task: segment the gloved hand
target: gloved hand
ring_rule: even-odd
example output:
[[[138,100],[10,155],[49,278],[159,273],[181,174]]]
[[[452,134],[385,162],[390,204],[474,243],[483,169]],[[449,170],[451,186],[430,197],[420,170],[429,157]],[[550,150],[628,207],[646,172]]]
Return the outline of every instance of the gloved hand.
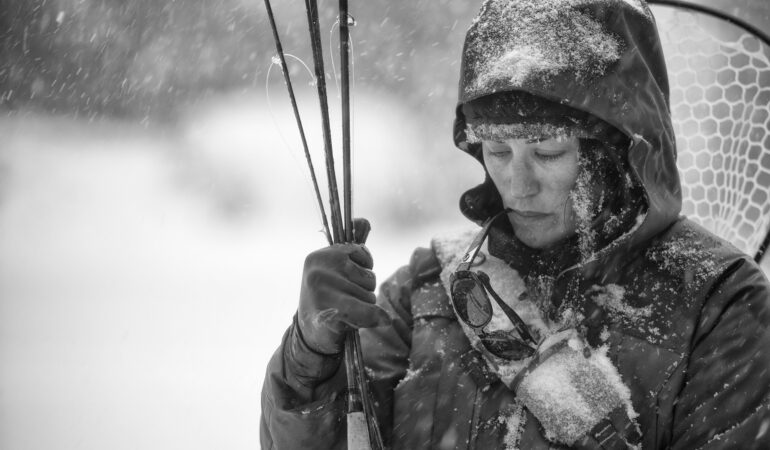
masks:
[[[592,351],[572,328],[547,338],[541,345],[532,361],[513,383],[517,396],[540,422],[548,440],[581,449],[602,450],[635,448],[641,438],[637,426],[632,420],[635,415],[630,405],[630,393],[611,361],[602,350]]]
[[[352,243],[350,244],[336,244],[313,252],[307,256],[304,266],[297,319],[302,336],[308,347],[317,352],[330,355],[340,353],[343,349],[345,332],[351,329],[375,327],[390,324],[391,320],[388,314],[380,307],[375,304],[376,277],[372,271],[373,261],[371,254],[362,244]],[[370,228],[368,221],[357,218],[354,222],[354,237],[356,242],[363,243]]]

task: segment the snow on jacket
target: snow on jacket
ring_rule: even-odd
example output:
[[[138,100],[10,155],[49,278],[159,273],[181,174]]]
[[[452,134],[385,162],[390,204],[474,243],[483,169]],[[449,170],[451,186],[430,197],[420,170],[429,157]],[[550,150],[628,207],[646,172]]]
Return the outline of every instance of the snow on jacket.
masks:
[[[770,448],[770,283],[751,259],[686,219],[680,218],[681,194],[675,161],[676,153],[668,106],[668,88],[663,57],[649,9],[638,0],[486,1],[481,16],[525,15],[531,26],[566,22],[582,30],[599,30],[586,36],[584,44],[599,35],[605,36],[603,51],[593,54],[578,45],[556,55],[531,39],[533,30],[521,29],[499,34],[504,52],[487,54],[476,62],[471,57],[464,60],[459,103],[496,92],[523,91],[592,114],[625,133],[631,142],[627,157],[632,174],[643,188],[647,209],[642,221],[629,232],[556,278],[550,297],[559,303],[566,299],[585,316],[584,329],[590,346],[607,345],[609,357],[629,389],[642,435],[642,448]],[[435,251],[442,251],[438,240],[431,249],[417,249],[409,263],[381,286],[378,302],[394,318],[394,326],[361,331],[366,365],[382,431],[390,447],[401,449],[444,448],[555,448],[544,439],[538,421],[526,411],[523,420],[517,413],[516,395],[487,370],[460,326],[438,275],[442,268]],[[262,397],[261,441],[263,449],[345,448],[344,370],[337,359],[309,354],[291,326],[268,367]],[[472,153],[460,107],[454,132],[457,145]],[[512,73],[503,70],[514,56],[526,54],[540,54],[546,66],[527,60]],[[466,39],[466,55],[476,36],[483,35],[489,20],[475,21]],[[475,220],[473,206],[465,195],[463,207]],[[503,252],[496,257],[515,263],[516,255]],[[577,64],[593,57],[593,65]],[[516,42],[528,45],[527,49],[516,48]],[[306,383],[315,376],[319,383]]]

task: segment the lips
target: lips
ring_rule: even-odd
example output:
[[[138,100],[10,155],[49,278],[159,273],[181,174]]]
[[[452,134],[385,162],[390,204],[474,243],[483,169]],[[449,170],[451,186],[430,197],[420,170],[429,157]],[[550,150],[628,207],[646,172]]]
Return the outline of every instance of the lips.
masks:
[[[535,211],[519,210],[511,210],[511,213],[519,217],[527,219],[535,219],[547,217],[550,214]]]

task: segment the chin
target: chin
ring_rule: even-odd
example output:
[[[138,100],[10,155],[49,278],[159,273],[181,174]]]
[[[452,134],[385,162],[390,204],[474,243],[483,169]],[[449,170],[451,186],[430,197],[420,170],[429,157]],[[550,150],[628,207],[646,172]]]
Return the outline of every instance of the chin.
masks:
[[[515,233],[517,239],[527,246],[534,249],[543,249],[557,243],[567,237],[567,235],[557,234],[549,234],[545,235],[541,234],[536,235],[531,233]]]
[[[558,240],[552,239],[528,236],[521,236],[517,235],[516,237],[524,244],[530,248],[539,249],[547,247],[552,244]]]

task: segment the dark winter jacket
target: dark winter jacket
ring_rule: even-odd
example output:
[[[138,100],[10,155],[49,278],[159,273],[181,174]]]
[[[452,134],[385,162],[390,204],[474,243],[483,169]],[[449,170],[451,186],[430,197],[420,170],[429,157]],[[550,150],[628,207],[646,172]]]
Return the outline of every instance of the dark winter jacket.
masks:
[[[516,14],[546,14],[548,24],[559,23],[565,13],[573,22],[593,18],[618,44],[617,60],[597,60],[594,70],[565,68],[499,77],[476,84],[483,68],[466,56],[461,84],[460,104],[494,92],[522,91],[589,113],[623,132],[629,140],[628,161],[634,180],[643,187],[646,205],[643,222],[586,260],[558,274],[551,297],[555,303],[568,300],[584,315],[584,334],[592,346],[609,345],[608,355],[631,392],[631,399],[642,434],[642,448],[770,448],[770,283],[750,258],[679,215],[682,197],[675,163],[676,153],[669,112],[665,66],[651,15],[637,0],[536,0],[515,2],[487,1],[481,17],[505,17],[507,4],[520,5]],[[486,370],[458,322],[443,285],[438,280],[439,264],[433,248],[417,250],[409,263],[381,286],[378,302],[394,319],[393,326],[361,331],[365,359],[383,433],[390,447],[401,449],[444,448],[506,448],[507,420],[516,395]],[[269,365],[262,395],[261,443],[264,449],[345,448],[344,370],[337,359],[311,354],[291,326]],[[597,295],[607,286],[622,286],[626,303],[644,313],[629,317],[598,300]],[[470,29],[465,54],[473,53],[473,39],[486,39],[490,29],[502,43],[522,41],[514,30],[509,36],[497,27],[485,28],[483,19]],[[549,448],[536,419],[529,415],[518,443],[519,448]],[[466,142],[463,109],[458,107],[455,140],[461,148],[475,152]],[[487,211],[476,207],[472,196],[465,195],[462,208],[474,219],[483,219]],[[516,255],[490,243],[500,258],[515,264]]]

